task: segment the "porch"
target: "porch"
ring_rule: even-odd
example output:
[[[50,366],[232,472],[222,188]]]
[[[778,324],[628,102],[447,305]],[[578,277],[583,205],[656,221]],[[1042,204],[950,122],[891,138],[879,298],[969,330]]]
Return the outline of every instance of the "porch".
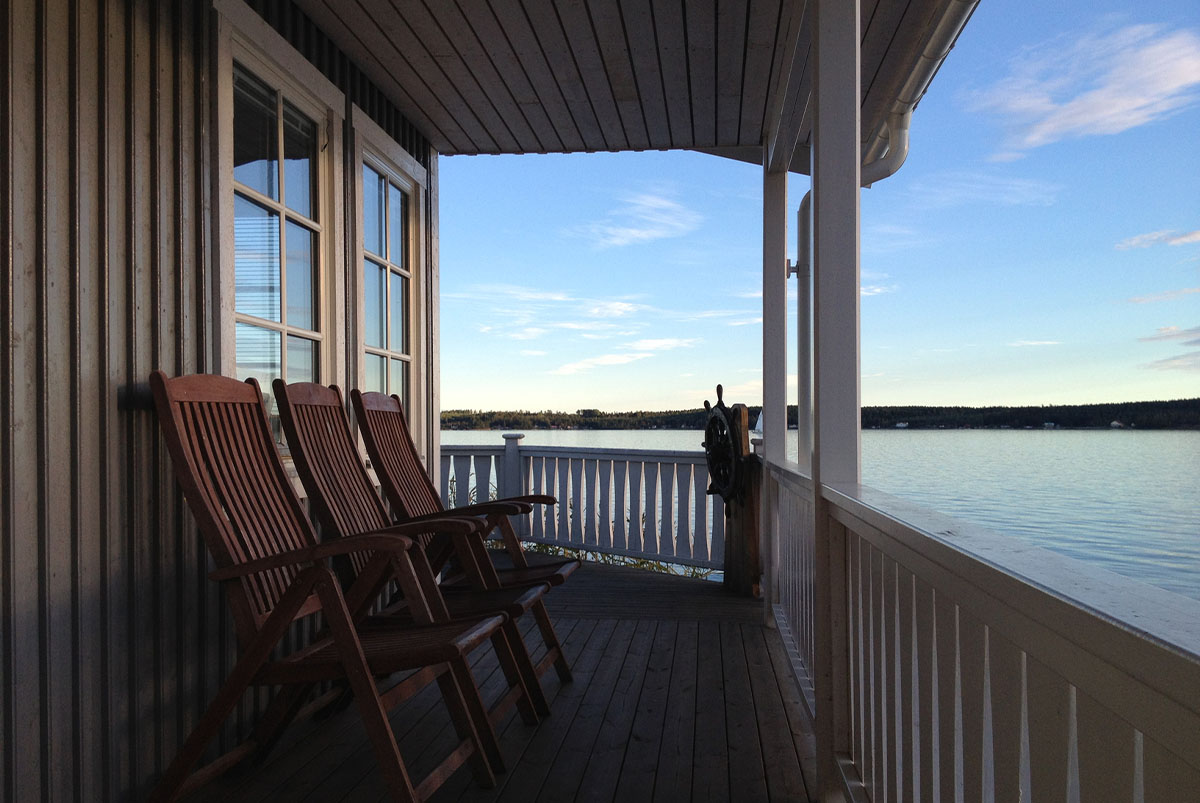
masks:
[[[726,594],[718,583],[589,562],[546,600],[573,667],[575,681],[565,686],[550,672],[544,681],[553,714],[535,727],[525,725],[513,711],[498,730],[508,769],[493,790],[479,788],[464,767],[434,796],[433,801],[696,800],[808,801],[813,791],[815,746],[779,632],[764,626],[761,602]],[[387,797],[357,711],[352,707],[328,720],[296,725],[263,764],[238,777],[226,777],[188,799],[198,801],[373,801]],[[400,747],[419,778],[445,750],[453,729],[434,686],[393,711],[391,718]],[[486,699],[505,688],[493,651],[476,650],[473,671]]]

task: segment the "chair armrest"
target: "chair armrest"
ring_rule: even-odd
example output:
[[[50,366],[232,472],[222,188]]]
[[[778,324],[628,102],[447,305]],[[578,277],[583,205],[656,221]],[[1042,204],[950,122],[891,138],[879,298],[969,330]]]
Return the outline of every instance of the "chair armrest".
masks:
[[[324,558],[336,555],[362,551],[407,551],[412,545],[412,540],[402,533],[388,534],[368,534],[329,541],[297,549],[282,552],[214,570],[208,577],[215,581],[224,581],[274,569],[311,564]]]
[[[451,508],[445,512],[454,515],[476,515],[483,516],[499,514],[504,515],[518,515],[531,512],[532,508],[531,504],[510,500],[496,500],[476,503],[462,507]]]
[[[556,497],[546,494],[529,494],[500,499],[495,501],[499,503],[516,503],[526,505],[553,505],[557,503]]]

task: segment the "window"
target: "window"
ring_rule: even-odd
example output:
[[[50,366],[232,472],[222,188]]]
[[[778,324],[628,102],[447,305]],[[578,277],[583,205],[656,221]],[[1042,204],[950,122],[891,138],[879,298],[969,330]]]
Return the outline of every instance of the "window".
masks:
[[[322,225],[322,178],[321,129],[314,113],[305,111],[299,98],[292,97],[235,61],[233,68],[233,243],[236,374],[241,379],[256,377],[270,400],[271,381],[278,376],[290,381],[316,381],[320,378],[324,324],[321,313],[323,270],[326,234]]]
[[[400,175],[376,160],[365,157],[362,168],[362,258],[364,372],[362,382],[363,389],[398,395],[409,411],[410,391],[413,264],[411,260],[410,221],[412,213],[409,186]]]

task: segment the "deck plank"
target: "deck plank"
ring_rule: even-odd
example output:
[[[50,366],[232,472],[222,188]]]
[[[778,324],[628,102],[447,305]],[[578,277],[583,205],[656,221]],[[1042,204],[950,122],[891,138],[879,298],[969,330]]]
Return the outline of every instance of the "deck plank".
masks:
[[[814,778],[815,744],[800,692],[792,678],[788,656],[776,630],[763,627],[761,602],[726,595],[719,583],[601,564],[586,564],[564,585],[545,598],[574,673],[574,682],[563,685],[552,671],[542,678],[552,714],[535,726],[525,724],[513,709],[496,728],[508,768],[493,789],[480,789],[464,766],[431,798],[431,803],[458,801],[546,801],[809,800]],[[324,721],[295,723],[277,749],[259,765],[221,779],[188,800],[370,801],[388,798],[355,707],[351,705]],[[431,686],[391,713],[390,719],[412,776],[419,779],[449,750],[454,740],[452,725],[436,688]],[[507,686],[490,644],[471,654],[472,671],[486,700],[494,700]],[[532,620],[518,623],[536,661],[546,651]]]

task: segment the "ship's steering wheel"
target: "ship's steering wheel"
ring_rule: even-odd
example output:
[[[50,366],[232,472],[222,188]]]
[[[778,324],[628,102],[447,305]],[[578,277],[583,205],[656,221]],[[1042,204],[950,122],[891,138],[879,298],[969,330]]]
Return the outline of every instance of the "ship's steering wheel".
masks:
[[[723,401],[723,389],[721,385],[716,386],[718,401],[714,407],[705,400],[705,406],[708,416],[703,444],[710,481],[709,493],[719,494],[728,503],[737,486],[738,466],[739,460],[735,450],[734,437],[729,416]]]

